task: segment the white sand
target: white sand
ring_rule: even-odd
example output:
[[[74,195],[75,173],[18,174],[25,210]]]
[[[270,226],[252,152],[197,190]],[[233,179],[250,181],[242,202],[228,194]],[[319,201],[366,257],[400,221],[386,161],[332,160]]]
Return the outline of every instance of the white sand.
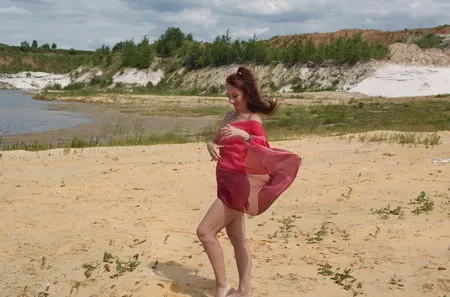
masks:
[[[38,90],[53,85],[58,84],[62,87],[69,85],[71,81],[69,74],[56,74],[41,72],[21,72],[16,74],[0,74],[0,82],[2,82],[10,85],[17,89],[28,90]]]
[[[149,82],[153,85],[157,85],[161,80],[164,76],[164,72],[160,70],[156,71],[152,71],[147,69],[141,70],[133,68],[128,68],[121,72],[116,73],[113,77],[113,82],[116,83],[134,84],[142,86],[146,86]]]
[[[358,84],[350,88],[349,92],[359,92],[371,96],[395,97],[418,96],[426,96],[450,93],[450,67],[434,67],[412,66],[407,66],[392,64],[388,64],[380,68],[370,77],[364,80]]]

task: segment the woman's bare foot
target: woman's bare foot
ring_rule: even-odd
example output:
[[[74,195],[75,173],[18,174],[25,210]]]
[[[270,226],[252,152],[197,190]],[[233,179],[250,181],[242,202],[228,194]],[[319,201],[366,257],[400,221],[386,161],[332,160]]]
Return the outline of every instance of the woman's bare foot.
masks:
[[[230,283],[225,284],[227,285],[221,286],[217,285],[216,290],[215,297],[225,297],[229,296],[229,294],[233,292],[233,291],[232,287]]]
[[[234,292],[230,295],[227,297],[250,297],[252,296],[251,291],[248,292],[236,291]]]

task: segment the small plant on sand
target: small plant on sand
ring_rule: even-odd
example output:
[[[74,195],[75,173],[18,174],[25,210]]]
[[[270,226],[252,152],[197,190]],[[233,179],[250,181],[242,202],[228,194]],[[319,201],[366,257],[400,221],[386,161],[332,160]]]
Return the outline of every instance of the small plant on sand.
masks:
[[[77,294],[80,287],[83,286],[83,283],[79,281],[73,281],[72,284],[70,292],[71,296],[74,291],[76,295]]]
[[[372,208],[373,213],[380,215],[381,218],[384,219],[388,219],[390,215],[398,216],[400,217],[404,216],[404,210],[403,212],[400,206],[398,206],[394,209],[391,209],[389,204],[387,207],[382,208],[374,210]]]
[[[283,218],[283,219],[277,221],[282,224],[279,228],[279,231],[275,231],[273,234],[269,234],[267,238],[272,239],[279,237],[277,236],[280,235],[280,238],[284,240],[287,244],[288,238],[292,236],[293,231],[293,227],[295,227],[295,224],[293,224],[295,221],[297,217],[294,215]]]
[[[90,278],[92,274],[93,271],[95,271],[99,265],[99,263],[95,262],[93,263],[87,263],[82,265],[82,269],[83,267],[85,270],[84,274],[86,278]]]
[[[3,155],[3,154],[0,153],[0,161],[2,159]]]
[[[397,277],[394,273],[394,276],[390,278],[389,284],[394,288],[403,288],[404,286],[403,282],[402,284],[402,279],[397,278]]]
[[[318,270],[318,273],[325,276],[333,276],[329,278],[335,281],[335,283],[342,287],[346,290],[351,290],[354,296],[356,296],[363,293],[361,290],[363,285],[362,282],[357,282],[357,279],[351,274],[353,269],[347,268],[340,272],[341,268],[336,268],[333,272],[333,266],[327,263],[320,266]]]
[[[307,242],[310,243],[315,243],[319,242],[323,240],[325,235],[327,234],[327,232],[325,224],[323,224],[320,230],[307,238]]]
[[[321,267],[317,270],[319,271],[318,273],[322,275],[333,275],[332,266],[330,264],[326,263],[326,264],[319,266]]]
[[[138,260],[139,256],[140,255],[136,254],[130,260],[126,261],[120,261],[117,257],[116,262],[116,266],[117,274],[111,277],[116,277],[123,275],[126,271],[131,272],[135,270],[140,263]]]
[[[416,205],[416,207],[414,210],[410,211],[415,214],[427,213],[433,210],[434,208],[434,202],[429,199],[424,191],[422,191],[417,197],[417,198],[409,203],[412,205]]]
[[[423,144],[427,146],[430,145],[430,146],[437,145],[441,143],[440,136],[438,134],[434,133],[433,133],[428,136],[426,136],[423,140]]]
[[[102,261],[96,261],[89,263],[81,265],[85,270],[84,274],[86,278],[91,278],[93,272],[99,268],[102,262],[104,263],[103,267],[105,272],[114,272],[109,278],[117,278],[121,276],[125,273],[134,271],[140,263],[140,261],[138,261],[139,255],[137,254],[127,261],[123,261],[116,257],[111,254],[112,253],[105,252]],[[111,265],[111,264],[115,264],[115,274]]]
[[[41,269],[45,269],[46,267],[47,262],[46,261],[46,257],[44,256],[42,256],[41,261]]]

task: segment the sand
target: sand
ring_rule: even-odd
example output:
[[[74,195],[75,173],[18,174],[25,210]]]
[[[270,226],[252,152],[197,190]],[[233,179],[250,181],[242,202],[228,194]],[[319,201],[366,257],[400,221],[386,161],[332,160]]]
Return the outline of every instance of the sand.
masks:
[[[212,296],[214,283],[213,276],[208,260],[195,235],[196,226],[215,197],[214,163],[209,160],[204,144],[195,144],[48,150],[39,152],[11,151],[1,152],[0,191],[0,297],[49,296],[145,297],[181,296],[201,297]],[[302,155],[304,161],[296,181],[265,214],[247,219],[248,238],[253,255],[253,296],[275,296],[280,297],[305,296],[379,296],[406,297],[421,296],[440,297],[450,295],[450,163],[433,162],[433,158],[450,158],[450,132],[441,132],[442,144],[432,147],[363,142],[347,137],[305,137],[298,140],[272,143],[272,146],[288,149]],[[231,281],[235,284],[237,279],[232,249],[224,233],[218,235],[223,245]],[[434,209],[427,213],[415,214],[411,212],[419,205],[408,204],[423,192],[434,204]],[[337,272],[343,274],[348,267],[352,277],[344,281],[345,288],[330,278]],[[117,274],[115,258],[125,262],[138,260],[136,267],[129,263],[129,270]],[[404,214],[382,216],[373,212],[388,207],[392,210],[399,206]],[[321,266],[330,263],[332,276],[319,274]],[[111,263],[103,262],[105,252],[112,255]]]
[[[358,92],[370,96],[378,96],[394,98],[396,97],[417,96],[429,96],[450,93],[450,67],[410,66],[395,64],[386,64],[381,67],[373,74],[356,85],[350,88],[349,92]]]

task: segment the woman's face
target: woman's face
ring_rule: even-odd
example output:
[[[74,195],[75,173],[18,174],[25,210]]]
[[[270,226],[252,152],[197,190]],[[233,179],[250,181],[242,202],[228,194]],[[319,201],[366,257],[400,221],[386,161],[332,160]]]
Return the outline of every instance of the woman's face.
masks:
[[[246,107],[247,103],[247,99],[245,94],[239,89],[227,83],[226,87],[227,93],[229,100],[230,104],[231,104],[236,108],[242,108]]]

